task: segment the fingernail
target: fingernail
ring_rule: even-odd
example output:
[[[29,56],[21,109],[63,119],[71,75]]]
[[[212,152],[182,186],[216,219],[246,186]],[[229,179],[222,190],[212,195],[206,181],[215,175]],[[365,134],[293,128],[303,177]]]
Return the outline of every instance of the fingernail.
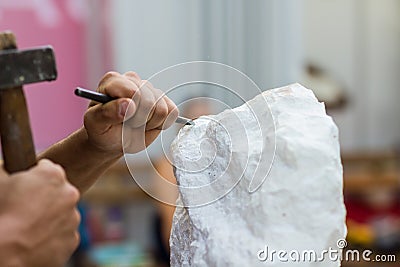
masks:
[[[120,103],[119,108],[119,112],[120,116],[124,117],[127,111],[128,105],[129,105],[128,101],[124,101]]]

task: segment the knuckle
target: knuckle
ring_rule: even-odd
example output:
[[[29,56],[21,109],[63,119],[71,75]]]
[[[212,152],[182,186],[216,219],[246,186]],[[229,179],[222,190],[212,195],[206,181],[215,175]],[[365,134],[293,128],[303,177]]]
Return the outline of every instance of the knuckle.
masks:
[[[142,94],[140,88],[139,88],[135,86],[134,91],[133,89],[133,94],[132,99],[133,97],[137,98],[140,98]]]
[[[104,75],[101,79],[99,83],[99,87],[107,81],[112,78],[114,78],[119,76],[121,75],[117,72],[113,71],[110,71],[105,74]]]
[[[153,84],[149,81],[147,80],[143,80],[142,83],[141,87],[145,87],[154,88]]]
[[[140,89],[135,83],[131,82],[131,86],[128,88],[127,88],[130,92],[130,93],[129,97],[133,97],[136,93],[140,91]]]
[[[87,132],[89,137],[90,137],[98,132],[97,128],[97,124],[95,118],[94,120],[93,115],[85,115],[83,123],[84,127],[85,128]]]
[[[76,224],[76,227],[80,224],[81,220],[81,215],[79,211],[75,208],[74,211],[74,213],[72,217],[74,224],[75,226]]]
[[[46,170],[50,168],[52,167],[50,166],[56,165],[53,162],[48,159],[44,158],[46,159],[41,159],[38,163],[38,165],[34,168],[42,170]]]
[[[108,72],[103,76],[103,80],[107,80],[114,77],[119,77],[120,75],[118,72],[114,71],[110,71]]]
[[[52,180],[61,182],[66,180],[66,174],[64,169],[59,165],[52,162],[48,160],[42,160],[39,167],[37,168],[40,168],[40,170],[43,176],[47,176],[51,177]]]
[[[84,115],[84,120],[83,118],[85,129],[88,123],[90,124],[92,114],[92,110],[90,107],[90,109],[86,111]]]
[[[75,231],[73,236],[72,245],[73,249],[77,248],[79,246],[80,242],[80,235],[78,231]]]
[[[146,99],[148,100],[145,100],[141,101],[142,108],[147,111],[149,111],[154,107],[156,103],[153,101]]]
[[[179,113],[179,109],[178,111],[177,107],[175,107],[171,110],[170,115],[170,116],[174,117],[178,117]]]
[[[154,94],[157,98],[159,100],[164,99],[165,93],[161,90],[156,88],[152,89],[154,90]]]
[[[72,185],[71,184],[67,184],[66,189],[66,193],[67,197],[66,197],[71,203],[75,204],[79,201],[80,195],[80,193],[78,189]]]
[[[113,124],[117,122],[118,122],[119,116],[121,113],[121,103],[126,102],[124,101],[126,100],[122,99],[120,100],[114,101],[105,105],[101,106],[99,110],[99,115],[96,123],[99,124],[101,120],[104,123],[108,123]]]
[[[99,119],[98,116],[102,113],[98,111],[105,107],[103,106],[105,105],[97,105],[90,107],[85,113],[83,117],[83,122],[86,129],[89,129],[95,127],[97,124]]]
[[[107,118],[113,118],[113,116],[114,112],[112,112],[111,107],[103,105],[99,107],[99,111],[102,117]],[[116,105],[118,104],[117,102]]]
[[[157,105],[157,107],[155,111],[155,115],[158,117],[163,118],[167,117],[168,113],[168,107],[166,105],[162,105],[161,104]]]
[[[140,77],[136,72],[132,71],[127,71],[129,72],[124,73],[124,76],[131,77],[131,78],[140,79]]]
[[[53,169],[54,175],[61,177],[62,179],[66,179],[66,173],[64,169],[61,165],[57,164],[54,164],[54,168]]]
[[[66,181],[66,174],[63,168],[59,165],[55,165],[54,168],[53,167],[51,171],[50,169],[50,174],[52,175],[53,179],[57,179],[59,181]]]

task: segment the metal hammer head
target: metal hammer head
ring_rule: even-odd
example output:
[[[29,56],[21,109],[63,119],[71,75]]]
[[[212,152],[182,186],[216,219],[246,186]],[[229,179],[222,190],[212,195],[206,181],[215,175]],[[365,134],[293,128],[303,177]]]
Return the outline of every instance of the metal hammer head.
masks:
[[[25,84],[33,83],[43,81],[51,81],[57,79],[57,73],[54,53],[51,46],[38,47],[38,48],[23,50],[12,49],[0,51],[0,89],[6,89],[24,85]]]
[[[51,47],[46,47],[27,50],[17,50],[17,45],[14,34],[11,32],[0,33],[0,136],[5,170],[11,173],[29,169],[36,164],[36,158],[33,140],[30,127],[29,117],[22,85],[47,80],[54,80],[56,77],[56,71],[54,55]]]

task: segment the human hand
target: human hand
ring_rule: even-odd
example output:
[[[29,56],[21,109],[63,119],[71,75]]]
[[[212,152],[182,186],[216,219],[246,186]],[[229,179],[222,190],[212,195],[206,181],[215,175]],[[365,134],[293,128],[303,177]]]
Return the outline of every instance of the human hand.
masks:
[[[68,182],[63,168],[47,160],[40,160],[38,165],[29,170],[10,175],[3,171],[0,175],[1,194],[0,199],[0,266],[9,266],[55,267],[64,265],[79,243],[79,235],[77,230],[80,220],[80,215],[76,208],[79,197],[79,191]]]
[[[142,80],[135,72],[128,72],[122,75],[116,72],[109,72],[100,81],[97,91],[108,95],[117,99],[104,104],[100,104],[92,101],[84,117],[84,123],[87,133],[89,142],[95,147],[111,155],[121,156],[124,150],[129,153],[135,153],[143,150],[154,141],[162,129],[165,129],[172,125],[178,115],[178,110],[176,106],[161,90],[154,88],[150,82]],[[121,139],[124,130],[124,140]]]

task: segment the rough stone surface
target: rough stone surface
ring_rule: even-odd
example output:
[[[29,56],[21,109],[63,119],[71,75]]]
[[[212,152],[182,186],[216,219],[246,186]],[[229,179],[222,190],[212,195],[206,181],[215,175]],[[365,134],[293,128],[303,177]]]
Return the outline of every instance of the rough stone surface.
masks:
[[[338,249],[337,241],[345,237],[346,232],[345,219],[345,211],[342,192],[342,169],[339,150],[338,130],[331,118],[326,115],[324,104],[319,103],[312,92],[297,83],[289,86],[266,91],[240,107],[225,111],[217,115],[196,119],[196,126],[186,126],[180,132],[171,147],[180,194],[177,204],[170,241],[172,266],[319,266],[323,267],[340,266],[340,262],[331,260],[322,250]],[[317,262],[304,256],[306,251],[314,250],[319,260],[324,254],[325,260]],[[286,256],[280,255],[270,253],[282,250],[287,251]]]

